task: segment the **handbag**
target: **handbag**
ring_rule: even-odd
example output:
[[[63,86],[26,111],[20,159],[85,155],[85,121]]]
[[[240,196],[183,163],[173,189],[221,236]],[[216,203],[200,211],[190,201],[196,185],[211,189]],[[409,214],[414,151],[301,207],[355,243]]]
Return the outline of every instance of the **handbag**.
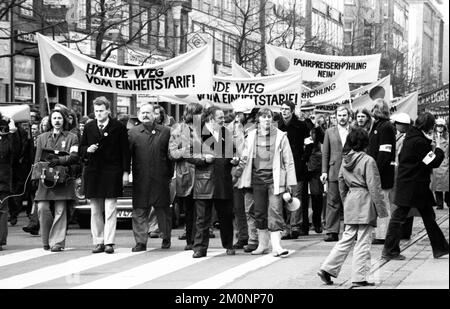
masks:
[[[49,162],[38,162],[33,165],[32,180],[40,180],[43,185],[47,188],[54,188],[58,184],[65,183],[68,175],[67,167],[58,165],[53,167],[49,167]],[[50,183],[50,185],[46,184]]]

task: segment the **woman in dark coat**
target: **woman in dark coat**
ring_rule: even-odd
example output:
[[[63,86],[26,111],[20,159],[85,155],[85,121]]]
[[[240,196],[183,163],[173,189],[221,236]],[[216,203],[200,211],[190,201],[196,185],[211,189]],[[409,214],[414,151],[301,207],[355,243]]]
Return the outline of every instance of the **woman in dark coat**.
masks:
[[[439,167],[444,159],[444,151],[441,149],[442,145],[437,144],[434,153],[432,149],[433,130],[435,123],[435,119],[433,115],[429,113],[424,113],[418,117],[415,124],[406,134],[402,149],[399,155],[399,164],[397,182],[397,186],[395,194],[395,203],[398,207],[392,214],[389,224],[382,256],[388,260],[394,259],[401,260],[406,258],[400,254],[399,242],[401,237],[401,225],[405,220],[411,208],[417,208],[422,218],[431,243],[434,257],[438,258],[449,253],[449,245],[441,230],[435,221],[435,214],[432,207],[435,205],[434,197],[430,189],[431,175],[433,169]]]

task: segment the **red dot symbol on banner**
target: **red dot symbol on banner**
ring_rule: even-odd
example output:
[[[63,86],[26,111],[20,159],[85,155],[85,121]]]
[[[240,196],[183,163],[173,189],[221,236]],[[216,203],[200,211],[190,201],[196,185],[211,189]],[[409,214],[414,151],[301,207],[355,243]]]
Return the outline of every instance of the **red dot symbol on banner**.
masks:
[[[280,56],[275,59],[275,67],[278,71],[282,72],[286,72],[289,69],[290,65],[289,61],[286,57]]]
[[[74,69],[73,65],[69,59],[65,56],[61,54],[57,53],[53,55],[52,55],[50,59],[50,66],[53,73],[55,75],[61,78],[69,77],[70,76],[74,73]]]
[[[381,99],[385,99],[386,91],[382,86],[377,86],[373,88],[370,91],[369,95],[372,100]]]

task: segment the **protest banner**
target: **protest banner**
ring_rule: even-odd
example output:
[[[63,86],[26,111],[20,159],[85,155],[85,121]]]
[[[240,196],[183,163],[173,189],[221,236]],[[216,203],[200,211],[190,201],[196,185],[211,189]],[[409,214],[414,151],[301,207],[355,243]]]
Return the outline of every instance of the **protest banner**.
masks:
[[[205,99],[217,104],[230,104],[234,101],[240,98],[249,98],[254,100],[256,108],[279,106],[284,100],[290,100],[299,105],[301,101],[300,95],[301,93],[301,76],[295,72],[293,73],[283,74],[275,76],[258,77],[248,78],[224,77],[214,76],[214,81],[213,92],[207,93],[200,93],[196,95],[186,95],[160,96],[160,100],[182,105],[194,102],[198,102]]]
[[[207,93],[212,91],[213,82],[212,77],[213,71],[211,46],[208,45],[177,57],[155,64],[135,67],[129,66],[122,66],[112,63],[106,63],[83,55],[37,33],[43,81],[56,85],[103,92],[112,92],[124,94],[132,94],[173,95],[177,94],[182,95],[198,93]]]
[[[401,98],[390,104],[391,114],[391,116],[398,113],[406,113],[410,116],[412,120],[416,120],[418,116],[418,98],[419,96],[417,91],[416,91],[403,98]]]
[[[350,99],[350,91],[348,81],[345,72],[341,72],[334,77],[320,86],[314,89],[310,90],[303,90],[301,97],[303,101],[307,101],[315,105],[322,105],[329,104],[333,102],[340,102],[345,101]]]
[[[444,117],[449,116],[449,84],[445,85],[432,91],[425,93],[419,95],[419,103],[418,101],[419,108],[419,112],[429,112],[438,117]]]
[[[303,80],[315,82],[324,82],[333,77],[339,72],[344,71],[348,72],[348,79],[350,83],[371,83],[377,81],[381,57],[381,54],[361,56],[338,56],[315,54],[302,51],[287,49],[266,44],[266,53],[267,65],[269,74],[276,74],[297,71],[301,71]]]
[[[234,61],[232,61],[232,76],[238,78],[251,78],[255,76]]]
[[[352,99],[352,105],[355,110],[363,108],[366,108],[370,110],[374,103],[378,99],[384,99],[388,104],[391,100],[390,81],[390,74],[384,78],[376,82],[366,86],[362,87],[350,92]]]
[[[334,112],[339,106],[343,105],[347,105],[353,110],[357,110],[365,108],[370,111],[374,104],[376,99],[384,99],[389,104],[391,100],[390,76],[388,76],[376,82],[359,88],[350,92],[350,99],[342,100],[338,100],[327,102],[323,102],[323,104],[316,104],[316,110],[323,112]]]

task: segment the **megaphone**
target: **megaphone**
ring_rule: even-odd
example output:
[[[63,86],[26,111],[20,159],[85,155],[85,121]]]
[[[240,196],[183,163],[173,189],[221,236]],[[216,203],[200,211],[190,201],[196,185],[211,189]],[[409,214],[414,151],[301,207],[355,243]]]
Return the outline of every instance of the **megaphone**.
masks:
[[[298,198],[292,197],[292,195],[288,192],[287,192],[283,194],[283,199],[286,203],[287,205],[287,209],[292,212],[295,211],[297,211],[300,207],[300,201]]]

